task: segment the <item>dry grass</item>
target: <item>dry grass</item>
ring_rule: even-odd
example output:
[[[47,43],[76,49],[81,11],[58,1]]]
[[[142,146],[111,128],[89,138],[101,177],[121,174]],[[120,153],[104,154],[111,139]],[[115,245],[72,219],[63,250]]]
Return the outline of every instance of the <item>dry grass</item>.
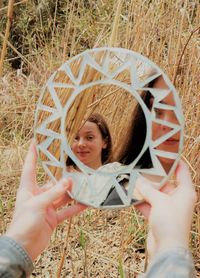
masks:
[[[54,27],[54,37],[51,45],[46,45],[42,52],[27,58],[32,64],[32,69],[29,76],[18,74],[10,70],[7,61],[5,64],[4,75],[0,83],[0,157],[1,161],[0,172],[0,180],[1,188],[0,195],[1,231],[4,232],[10,220],[20,176],[23,159],[33,134],[33,126],[35,105],[40,93],[40,89],[52,72],[70,56],[74,55],[87,48],[95,45],[102,46],[109,40],[111,32],[111,23],[113,19],[113,1],[92,1],[88,2],[88,10],[84,9],[83,1],[69,1],[69,11],[65,28],[62,33]],[[134,207],[125,210],[115,211],[102,211],[91,209],[73,219],[62,273],[62,277],[124,277],[120,273],[123,267],[126,277],[133,277],[144,269],[144,245],[146,234],[146,226],[142,217],[135,212]],[[129,48],[148,57],[160,66],[169,75],[172,80],[176,71],[176,66],[184,46],[192,30],[198,27],[200,15],[200,7],[197,0],[193,1],[169,0],[170,1],[159,0],[151,1],[131,0],[123,3],[120,18],[117,46]],[[194,184],[200,198],[200,174],[199,170],[200,160],[200,101],[199,97],[200,55],[200,37],[197,31],[190,40],[180,65],[176,82],[176,86],[179,92],[185,117],[185,145],[183,155],[190,166]],[[66,238],[67,222],[57,229],[52,238],[49,248],[38,258],[35,270],[31,277],[56,277],[63,248],[63,243]],[[191,235],[191,249],[193,254],[198,278],[200,271],[200,207],[198,201],[195,213]],[[45,177],[43,171],[38,166],[38,180],[41,184]],[[96,11],[94,16],[90,11]]]

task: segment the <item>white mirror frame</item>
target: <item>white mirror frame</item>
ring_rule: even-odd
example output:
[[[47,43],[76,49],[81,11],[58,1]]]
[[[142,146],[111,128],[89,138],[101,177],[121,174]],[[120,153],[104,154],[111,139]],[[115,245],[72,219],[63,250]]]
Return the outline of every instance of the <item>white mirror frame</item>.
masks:
[[[143,174],[155,175],[163,177],[157,188],[161,188],[174,171],[179,160],[183,145],[183,133],[184,119],[179,98],[173,85],[163,71],[151,61],[145,57],[135,52],[126,49],[105,47],[88,50],[74,57],[62,65],[50,78],[47,82],[41,95],[36,109],[34,130],[36,139],[38,133],[47,136],[45,140],[37,144],[37,150],[42,152],[48,157],[49,161],[42,161],[43,168],[53,182],[56,182],[56,179],[47,166],[53,166],[62,168],[62,177],[72,177],[73,181],[73,188],[71,194],[72,198],[80,202],[97,208],[101,207],[102,200],[108,193],[111,187],[115,187],[122,201],[122,205],[104,207],[107,208],[118,208],[130,206],[136,179]],[[123,167],[118,171],[114,172],[105,172],[91,169],[78,160],[69,146],[66,134],[65,123],[68,111],[74,100],[82,91],[90,87],[103,84],[107,85],[111,84],[122,88],[129,92],[138,102],[142,108],[146,119],[147,126],[146,139],[142,149],[138,157],[130,164]],[[160,108],[160,101],[166,97],[171,92],[175,102],[175,106],[166,105],[165,109],[173,110],[176,115],[179,124],[175,124],[157,119],[153,113],[149,111],[137,91],[144,89],[144,86],[161,74],[170,90],[149,88],[149,90],[154,97],[154,107]],[[157,146],[178,132],[180,132],[180,138],[179,151],[175,153],[157,150]],[[104,75],[104,79],[91,82],[86,84],[80,85],[87,64]],[[173,129],[156,141],[152,141],[151,136],[152,122],[162,123]],[[136,169],[134,167],[147,149],[149,148],[153,166],[151,169]],[[56,93],[55,88],[72,88],[73,92],[66,104],[62,106]],[[60,140],[61,148],[60,161],[47,150],[55,138]],[[130,177],[127,196],[116,179],[116,177],[120,174],[129,173]],[[142,67],[144,71],[151,69],[155,70],[155,74],[143,80],[139,80],[137,65],[142,62],[147,68]],[[169,173],[166,173],[156,155],[168,158],[174,159],[174,162]],[[131,81],[131,85],[113,78],[126,69],[130,71]],[[66,155],[69,156],[81,171],[80,173],[76,172],[72,173],[67,172],[66,167]],[[48,88],[55,105],[55,109],[42,103],[45,88]],[[65,72],[72,82],[70,84],[55,82],[54,78],[59,71]],[[47,128],[47,125],[59,118],[61,119],[61,132],[57,133]],[[70,65],[75,62],[82,57],[82,61],[78,77],[74,76],[71,70]],[[41,111],[46,111],[52,114],[47,118],[38,126],[38,113]],[[104,177],[105,181],[104,187],[98,193],[95,185],[100,177]],[[107,53],[101,65],[96,61],[94,55],[104,52]],[[86,185],[90,197],[87,199],[82,198],[81,192]],[[112,57],[124,57],[125,59],[116,69],[116,60]],[[115,68],[111,73],[108,66],[114,62]]]

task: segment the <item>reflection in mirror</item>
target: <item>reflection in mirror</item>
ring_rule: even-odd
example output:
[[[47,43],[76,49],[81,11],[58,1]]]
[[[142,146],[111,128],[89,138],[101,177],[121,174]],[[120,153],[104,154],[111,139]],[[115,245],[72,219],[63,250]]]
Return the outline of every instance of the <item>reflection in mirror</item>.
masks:
[[[162,76],[155,79],[148,84],[144,91],[142,91],[141,96],[144,102],[148,109],[152,112],[154,116],[157,121],[152,122],[151,138],[153,142],[162,138],[168,135],[171,131],[172,135],[163,140],[155,149],[168,152],[177,153],[179,150],[180,134],[180,130],[176,133],[173,132],[173,127],[174,126],[170,127],[170,123],[175,125],[179,125],[177,117],[175,113],[175,105],[173,96],[171,92],[164,98],[160,102],[156,103],[154,97],[148,89],[148,88],[159,89],[165,89],[169,90]],[[129,129],[129,141],[127,145],[123,147],[121,152],[119,155],[117,160],[124,164],[128,164],[132,162],[137,156],[140,152],[146,136],[146,123],[144,115],[140,105],[137,105],[136,109],[134,110]],[[141,168],[152,168],[152,163],[149,148],[136,165]],[[159,157],[160,160],[164,168],[168,173],[174,161],[174,159]],[[157,93],[159,94],[159,90]]]
[[[81,126],[79,130],[75,135],[71,147],[72,151],[77,158],[84,164],[89,167],[93,169],[97,169],[103,165],[111,161],[112,149],[112,140],[110,132],[107,124],[102,115],[96,113],[89,116],[86,120]],[[66,163],[68,171],[72,171],[72,166],[75,168],[77,167],[70,157],[68,157]]]
[[[172,173],[177,163],[182,146],[182,127],[183,123],[179,100],[173,86],[160,69],[147,59],[136,53],[123,49],[116,49],[106,48],[87,51],[65,63],[60,68],[48,81],[38,105],[35,124],[35,134],[38,145],[38,149],[45,171],[54,181],[63,176],[67,177],[71,176],[74,182],[71,196],[80,202],[97,207],[123,207],[142,200],[134,188],[140,177],[144,176],[154,182],[159,189]]]
[[[116,157],[121,148],[122,145],[127,144],[129,135],[128,133],[130,118],[134,110],[138,103],[136,99],[128,92],[122,88],[112,85],[98,85],[83,91],[75,98],[66,115],[66,139],[69,143],[73,153],[79,160],[87,166],[93,169],[97,169],[101,166],[110,162],[117,161]],[[71,115],[78,106],[77,104],[79,100],[84,98],[85,95],[89,96],[86,103],[84,107],[84,115],[80,116],[78,114],[72,119]],[[102,152],[102,156],[100,160],[94,152],[99,148]],[[67,158],[67,166],[70,166],[69,162],[74,165],[72,158]],[[109,147],[109,155],[104,159],[103,154],[107,152]],[[76,120],[76,127],[71,128],[73,120]],[[91,162],[87,161],[90,155],[93,157]],[[107,167],[102,167],[103,171],[107,171]],[[146,138],[146,128],[143,132]],[[85,135],[92,135],[93,138],[90,138]],[[98,148],[94,149],[94,145],[98,145]],[[145,122],[145,117],[142,110],[142,114]],[[89,151],[87,147],[93,148]],[[140,144],[143,147],[144,142]],[[124,111],[124,104],[126,108]],[[86,151],[81,151],[80,149],[84,150]]]
[[[119,163],[115,158],[117,151],[121,148],[122,142],[128,143],[128,130],[130,118],[137,104],[137,102],[132,95],[122,88],[112,85],[99,85],[83,91],[79,95],[73,102],[68,111],[66,121],[66,138],[69,143],[71,139],[70,147],[76,158],[86,166],[101,171],[105,173],[118,171],[124,169],[123,164]],[[115,189],[114,184],[110,181],[105,190],[105,185],[111,178],[99,176],[98,180],[93,181],[93,186],[98,185],[98,187],[95,191],[97,196],[102,195],[101,201],[99,204],[106,206],[108,202],[104,203],[104,202],[109,195],[111,200],[108,204],[119,205],[123,204],[121,199]],[[90,102],[85,107],[85,117],[80,119],[79,123],[76,119],[76,129],[72,131],[70,127],[71,123],[70,119],[71,119],[70,113],[78,106],[77,103],[79,99],[91,93]],[[70,172],[81,171],[71,157],[68,156],[66,160],[67,171]],[[120,175],[117,179],[125,193],[127,193],[129,177],[127,173],[126,175]],[[82,190],[79,190],[79,198],[86,201],[91,198],[91,194],[87,189],[87,184],[82,184]],[[126,105],[126,111],[123,112],[122,102]],[[146,128],[144,134],[144,141],[146,136]],[[105,194],[99,194],[101,190]],[[143,118],[146,119],[142,110]],[[140,144],[142,149],[144,143]],[[115,196],[115,203],[112,197]],[[109,192],[114,192],[111,196]],[[126,187],[124,186],[126,180]],[[76,195],[78,193],[72,192]],[[94,200],[95,196],[92,197]]]
[[[140,153],[146,139],[146,128],[147,130],[145,115],[140,105],[136,103],[135,108],[132,112],[132,116],[129,123],[129,127],[126,133],[127,140],[123,140],[124,136],[119,140],[118,149],[122,148],[121,151],[118,155],[118,159],[113,153],[111,157],[111,148],[112,144],[111,137],[108,126],[105,121],[102,115],[98,114],[91,114],[88,119],[81,124],[78,133],[74,136],[74,140],[71,146],[73,152],[79,160],[87,166],[93,169],[97,169],[105,171],[112,171],[121,169],[121,165],[129,165],[135,160]],[[174,111],[169,109],[167,106],[174,106],[174,102],[172,94],[170,93],[159,103],[163,105],[161,108],[154,108],[154,98],[148,90],[143,90],[141,96],[147,108],[155,114],[155,118],[161,120],[176,124],[178,124]],[[179,140],[176,133],[173,137],[169,137],[155,149],[178,153],[179,144]],[[152,122],[152,140],[155,141],[167,134],[173,129],[164,125],[166,124],[156,123]],[[122,201],[114,186],[111,187],[106,200],[102,202],[102,206],[111,205],[121,205]],[[149,149],[149,147],[135,166],[138,169],[151,169],[153,166]],[[161,89],[169,89],[166,84],[162,76],[158,77],[147,85],[148,88]],[[125,194],[127,194],[130,174],[116,176],[117,180],[122,188]],[[174,159],[158,157],[158,158],[167,174],[169,172],[174,162]],[[158,175],[149,175],[145,174],[144,176],[149,178],[153,181],[159,182],[162,178]],[[109,157],[107,159],[103,159],[102,153],[107,150],[108,142],[110,147]],[[139,199],[134,190],[132,202]],[[73,162],[70,157],[67,160]],[[112,110],[112,106],[108,107]],[[106,130],[104,134],[102,130]],[[102,168],[102,164],[106,164]],[[69,171],[73,171],[71,167]],[[68,161],[67,166],[70,165]],[[117,160],[120,163],[116,163]]]
[[[152,140],[153,142],[169,134],[174,129],[166,125],[166,122],[171,124],[179,125],[178,120],[174,111],[175,105],[173,94],[170,92],[166,97],[161,100],[157,106],[154,103],[154,98],[150,92],[151,91],[147,90],[142,91],[141,96],[148,109],[154,113],[155,117],[159,123],[153,122],[152,125]],[[129,139],[128,144],[123,144],[121,151],[116,159],[118,161],[125,165],[127,165],[134,161],[140,152],[144,143],[146,136],[146,123],[145,116],[142,109],[140,105],[137,104],[132,116],[130,123],[128,134]],[[176,133],[173,132],[172,136],[167,136],[166,140],[160,143],[155,149],[172,153],[178,153],[180,145],[180,130]],[[135,167],[140,169],[149,168],[153,167],[152,161],[149,149],[147,149],[141,158],[138,162]],[[169,89],[162,76],[159,76],[147,85],[148,88],[161,89]],[[121,200],[118,195],[114,189],[109,192],[109,194],[107,198],[103,205],[115,205],[116,203],[121,204]],[[166,157],[158,156],[158,158],[164,169],[168,174],[174,163],[175,159]],[[126,174],[123,179],[120,176],[120,185],[122,185],[125,192],[127,191],[127,186],[130,175]],[[151,181],[160,182],[162,178],[157,175],[142,174],[147,178],[151,180]],[[142,199],[135,190],[133,196],[132,202]]]

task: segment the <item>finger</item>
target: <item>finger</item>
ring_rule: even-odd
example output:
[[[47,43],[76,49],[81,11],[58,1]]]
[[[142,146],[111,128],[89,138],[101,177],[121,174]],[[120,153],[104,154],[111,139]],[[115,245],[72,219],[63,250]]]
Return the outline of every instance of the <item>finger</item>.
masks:
[[[36,169],[37,153],[35,143],[33,139],[32,141],[28,151],[24,164],[22,172],[20,187],[21,188],[29,188],[35,185],[36,183]]]
[[[177,167],[175,172],[177,181],[178,181],[179,187],[188,188],[192,186],[192,182],[190,173],[188,168],[186,164],[182,161],[180,161]]]
[[[196,194],[192,181],[190,173],[188,168],[185,162],[181,161],[180,161],[178,166],[176,170],[176,177],[178,184],[178,192],[179,192],[183,193],[185,197],[191,196],[192,197],[196,198]]]
[[[35,195],[40,195],[42,193],[47,191],[54,186],[52,182],[49,182],[44,185],[42,186],[39,186],[35,184],[36,185],[32,188],[31,192],[33,193],[33,195],[37,196]],[[29,191],[30,193],[30,190]]]
[[[53,204],[53,203],[64,195],[69,188],[71,188],[72,181],[71,179],[65,180],[67,179],[62,179],[54,186],[49,190],[45,192],[44,192],[37,196],[37,199],[43,207],[46,207]]]
[[[62,196],[60,197],[62,198],[57,199],[53,204],[54,208],[57,209],[65,205],[73,200],[68,194],[67,192]]]
[[[135,208],[143,214],[146,219],[148,219],[150,214],[151,208],[151,207],[148,203],[144,202],[143,203],[136,205],[135,204]]]
[[[47,183],[40,187],[40,192],[45,192],[49,190],[54,186],[56,186],[51,182],[47,182]]]
[[[148,232],[146,244],[147,244],[148,261],[149,264],[155,254],[156,252],[157,243],[153,233],[153,230],[150,228]]]
[[[70,218],[76,215],[87,208],[88,206],[78,203],[78,204],[73,205],[66,208],[64,208],[61,210],[57,212],[57,218],[58,224],[64,221],[65,219]]]
[[[26,157],[23,168],[21,178],[20,185],[18,189],[17,194],[15,206],[16,207],[21,203],[29,199],[29,197],[37,191],[36,180],[35,170],[36,166],[37,154],[34,140],[32,140],[27,154]]]
[[[153,184],[146,179],[142,177],[139,177],[136,184],[136,188],[142,196],[143,199],[151,205],[152,205],[163,196],[163,193],[159,191],[153,187]]]
[[[146,219],[148,219],[150,214],[151,209],[151,205],[146,202],[143,202],[143,203],[136,205],[135,204],[135,208],[143,214]],[[164,193],[169,195],[173,194],[175,187],[174,185],[168,183],[166,184],[162,187],[160,191]],[[139,183],[139,178],[138,181]],[[139,184],[138,186],[140,186]]]
[[[161,189],[160,191],[164,193],[169,195],[173,195],[173,193],[174,193],[176,188],[174,184],[166,183]]]

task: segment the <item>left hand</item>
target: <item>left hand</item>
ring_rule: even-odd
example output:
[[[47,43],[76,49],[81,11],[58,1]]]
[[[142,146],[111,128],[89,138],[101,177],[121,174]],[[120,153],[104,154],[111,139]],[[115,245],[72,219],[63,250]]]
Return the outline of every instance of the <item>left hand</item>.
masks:
[[[148,219],[151,211],[151,205],[147,202],[145,201],[137,205],[135,205],[135,208],[143,214],[146,219]],[[175,188],[175,185],[168,183],[167,183],[159,190],[162,192],[169,195],[172,194]]]
[[[156,253],[157,245],[154,238],[152,230],[149,227],[148,231],[147,240],[147,246],[148,256],[149,256],[148,260],[151,260],[151,257]],[[151,211],[151,205],[147,202],[145,201],[140,204],[136,205],[135,204],[136,209],[142,213],[146,219],[150,219],[149,218]],[[172,184],[168,183],[162,187],[160,191],[164,193],[169,195],[172,194],[175,188],[176,187]]]
[[[72,180],[61,180],[54,186],[49,183],[41,187],[38,186],[36,182],[36,165],[37,155],[35,145],[33,142],[29,149],[24,165],[21,178],[21,182],[17,194],[15,208],[13,218],[6,234],[8,236],[19,242],[25,249],[28,253],[31,259],[35,260],[38,255],[45,249],[56,226],[67,218],[74,216],[86,208],[86,206],[81,204],[76,204],[57,211],[57,209],[72,201],[66,191],[71,189],[72,184]]]
[[[170,249],[179,247],[187,249],[189,242],[189,234],[191,226],[193,212],[196,200],[196,193],[194,188],[192,182],[189,170],[186,164],[182,161],[180,161],[175,173],[178,186],[171,191],[168,184],[168,191],[165,187],[165,192],[161,192],[154,188],[152,184],[145,179],[141,179],[140,183],[136,186],[144,200],[150,205],[145,204],[145,208],[140,205],[140,211],[142,209],[148,218],[149,230],[147,241],[147,248],[150,259],[160,252]]]

